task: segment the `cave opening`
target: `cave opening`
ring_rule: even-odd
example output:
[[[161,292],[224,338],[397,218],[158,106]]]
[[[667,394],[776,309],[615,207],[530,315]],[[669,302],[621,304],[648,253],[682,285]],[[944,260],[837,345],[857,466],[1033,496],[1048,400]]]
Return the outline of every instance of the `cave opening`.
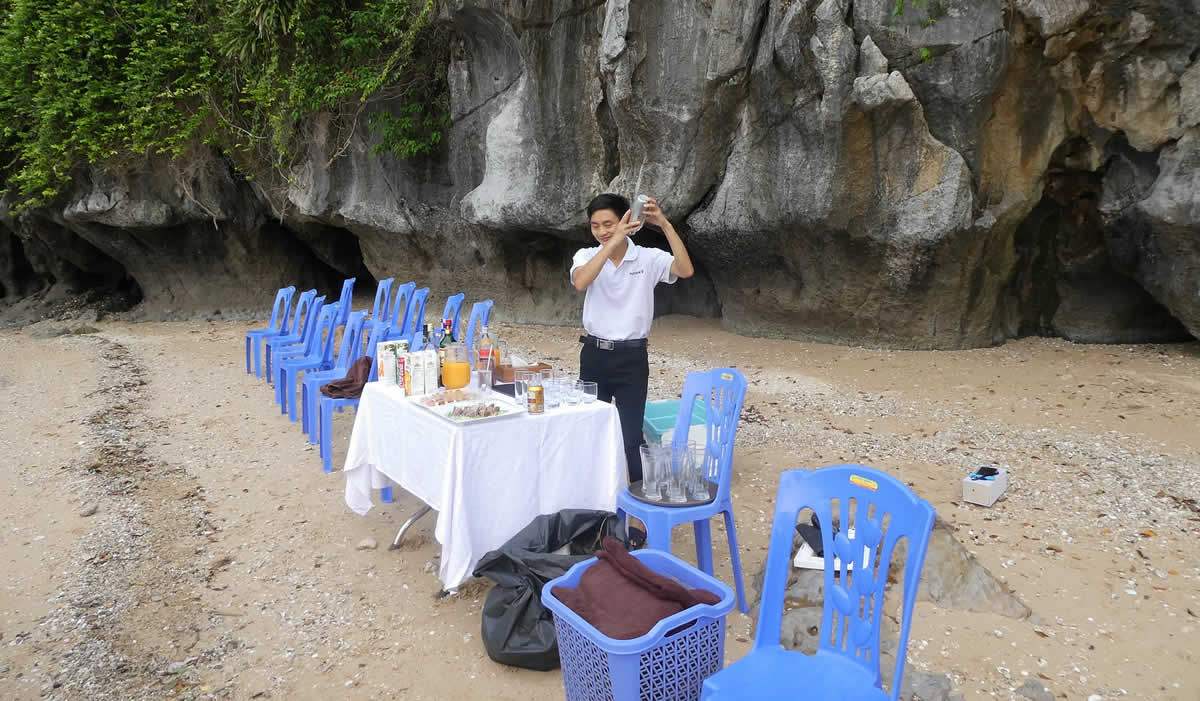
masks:
[[[1013,331],[1016,336],[1053,336],[1083,343],[1153,343],[1183,341],[1191,338],[1182,324],[1138,282],[1119,271],[1109,246],[1106,228],[1114,225],[1104,209],[1107,188],[1127,188],[1120,168],[1112,167],[1121,157],[1146,159],[1147,154],[1132,153],[1122,137],[1116,136],[1105,147],[1106,155],[1096,168],[1084,154],[1093,147],[1081,137],[1065,143],[1053,157],[1041,199],[1015,232],[1014,243],[1019,262],[1012,286],[1019,310]]]

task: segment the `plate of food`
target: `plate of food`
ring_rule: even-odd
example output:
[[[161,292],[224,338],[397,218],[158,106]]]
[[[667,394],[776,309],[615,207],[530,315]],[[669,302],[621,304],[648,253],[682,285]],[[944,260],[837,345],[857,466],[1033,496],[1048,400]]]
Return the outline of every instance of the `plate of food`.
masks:
[[[448,392],[441,392],[418,398],[417,402],[422,406],[445,419],[457,423],[472,423],[523,414],[527,409],[505,395],[491,392],[485,394],[477,393],[466,393],[456,390]]]

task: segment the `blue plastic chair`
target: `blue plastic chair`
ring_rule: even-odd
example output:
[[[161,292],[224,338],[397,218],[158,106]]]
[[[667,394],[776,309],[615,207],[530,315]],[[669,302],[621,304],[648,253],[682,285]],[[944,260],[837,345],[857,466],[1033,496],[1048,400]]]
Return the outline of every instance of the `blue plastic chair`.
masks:
[[[780,477],[756,635],[752,649],[745,657],[704,681],[702,698],[713,701],[729,699],[789,699],[899,701],[908,639],[922,566],[935,517],[934,507],[918,497],[900,481],[880,471],[857,465],[840,465],[809,471],[800,469],[784,472]],[[797,520],[801,509],[811,508],[819,520],[825,557],[823,613],[817,654],[811,656],[781,647],[781,621]],[[901,626],[890,694],[882,689],[880,666],[880,624],[883,614],[884,594],[893,550],[901,536],[907,539]],[[833,499],[837,501],[840,532],[834,533]]]
[[[673,449],[677,454],[687,447],[693,404],[697,399],[706,403],[707,424],[703,473],[708,481],[717,485],[714,501],[699,506],[683,507],[659,506],[634,499],[627,489],[618,495],[617,512],[620,516],[631,515],[642,520],[647,528],[647,547],[671,552],[671,536],[674,526],[691,522],[694,528],[698,567],[708,575],[714,574],[709,518],[723,514],[740,610],[746,614],[749,610],[745,594],[730,491],[734,445],[738,423],[748,384],[742,373],[733,368],[720,368],[707,372],[689,373],[685,379],[674,435]]]
[[[264,359],[265,371],[264,375],[269,385],[274,381],[272,358],[275,349],[301,342],[304,338],[303,334],[305,326],[308,322],[317,293],[316,289],[311,289],[302,293],[297,301],[292,317],[291,325],[286,334],[266,338],[264,342]],[[315,313],[311,314],[313,321],[316,317]],[[323,305],[324,297],[320,297]]]
[[[286,365],[306,362],[306,358],[310,357],[318,362],[324,351],[324,341],[327,335],[335,332],[335,323],[338,312],[336,305],[323,305],[318,308],[314,303],[310,313],[316,313],[316,321],[305,325],[301,343],[275,348],[272,353],[273,373],[274,377],[273,382],[276,403],[281,405],[281,409],[286,413],[287,392],[286,391],[284,369]]]
[[[386,324],[390,323],[392,311],[392,304],[391,293],[395,278],[388,278],[378,282],[374,302],[370,316],[366,319],[364,330],[368,333],[378,324]]]
[[[389,333],[389,339],[396,340],[407,340],[410,349],[417,350],[417,343],[421,341],[426,309],[426,304],[430,288],[424,287],[414,292],[406,313],[407,325],[401,327],[397,327],[395,333]]]
[[[301,390],[300,407],[302,411],[302,429],[309,437],[309,444],[317,444],[319,435],[315,429],[318,408],[317,399],[321,385],[344,378],[347,374],[352,364],[363,355],[363,339],[368,319],[365,318],[365,312],[354,312],[345,328],[335,362],[332,369],[306,372],[301,381]],[[380,324],[375,326],[382,333],[386,332],[387,327]]]
[[[461,336],[456,334],[456,338],[466,346],[468,354],[472,351],[478,327],[487,325],[490,318],[490,313],[493,306],[493,300],[489,300],[480,301],[473,304],[467,327]]]
[[[318,404],[313,415],[318,425],[310,427],[318,433],[318,444],[324,472],[332,472],[332,419],[334,410],[342,411],[347,407],[357,409],[359,398],[337,398],[321,395],[318,391],[312,395]],[[386,329],[378,327],[371,334],[365,351],[372,359],[377,358],[376,345],[380,342],[391,340],[401,340],[400,330],[393,328]],[[378,380],[378,364],[373,362],[367,382],[374,382]],[[384,502],[391,502],[391,487],[384,489]],[[428,292],[428,288],[424,288],[412,297],[412,303],[416,304],[420,292]]]
[[[245,338],[246,352],[246,374],[254,373],[258,377],[262,376],[260,340],[282,334],[288,325],[291,303],[296,289],[293,285],[278,290],[275,298],[269,323],[267,328],[248,331]],[[251,357],[253,353],[253,371],[251,367]]]
[[[334,324],[339,310],[332,307],[326,307],[330,312],[327,319],[323,309],[323,322],[319,326],[304,355],[282,361],[279,365],[279,378],[277,390],[283,400],[280,408],[288,413],[290,422],[298,421],[297,382],[300,372],[309,373],[328,370],[335,365],[334,348],[337,343],[337,328]],[[361,335],[361,326],[367,312],[363,310],[351,314],[343,333],[343,338],[348,334],[352,325],[357,326],[357,333]]]
[[[441,320],[451,319],[451,334],[456,338],[459,331],[461,316],[461,307],[466,294],[460,293],[448,297]],[[442,335],[442,330],[440,327],[434,331],[437,338],[434,343],[439,342]]]
[[[353,291],[356,278],[349,278],[343,281],[343,286],[341,291],[341,295],[336,303],[339,314],[335,321],[335,327],[340,327],[346,324],[351,311]]]
[[[412,297],[416,289],[416,283],[411,281],[397,286],[393,302],[390,309],[389,322],[393,327],[402,328],[408,323],[407,314],[409,313]]]
[[[321,296],[314,299],[308,310],[298,341],[284,344],[271,344],[268,366],[271,376],[270,381],[275,389],[275,403],[281,403],[278,367],[283,360],[296,357],[305,354],[321,322],[322,314],[326,307],[332,310],[331,313],[336,314],[336,307],[324,304],[325,297]]]

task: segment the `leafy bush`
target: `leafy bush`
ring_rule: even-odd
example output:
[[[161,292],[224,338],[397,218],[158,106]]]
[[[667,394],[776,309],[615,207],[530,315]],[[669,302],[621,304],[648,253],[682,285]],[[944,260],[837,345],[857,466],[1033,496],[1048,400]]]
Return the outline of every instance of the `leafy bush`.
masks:
[[[303,139],[296,129],[317,112],[331,113],[334,138],[345,141],[357,126],[371,99],[389,105],[365,123],[381,132],[379,151],[392,151],[405,158],[435,151],[447,122],[448,102],[445,80],[446,40],[437,40],[433,0],[62,0],[0,0],[0,175],[27,205],[43,205],[58,196],[76,168],[89,164],[112,166],[151,154],[179,157],[201,143],[256,157],[237,161],[250,171],[273,167],[285,178]]]

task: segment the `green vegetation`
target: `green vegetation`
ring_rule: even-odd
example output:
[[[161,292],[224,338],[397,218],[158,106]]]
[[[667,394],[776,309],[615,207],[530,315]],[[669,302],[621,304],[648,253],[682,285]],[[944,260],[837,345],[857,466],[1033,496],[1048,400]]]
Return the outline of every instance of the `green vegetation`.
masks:
[[[445,69],[448,43],[433,22],[435,0],[0,0],[0,174],[24,205],[42,205],[58,195],[76,169],[88,163],[112,166],[154,153],[178,159],[203,143],[227,151],[250,177],[271,168],[285,179],[305,136],[298,132],[313,114],[326,113],[335,144],[344,144],[361,121],[381,135],[376,151],[410,158],[436,150],[449,119]],[[369,102],[386,102],[387,110],[368,110]]]

